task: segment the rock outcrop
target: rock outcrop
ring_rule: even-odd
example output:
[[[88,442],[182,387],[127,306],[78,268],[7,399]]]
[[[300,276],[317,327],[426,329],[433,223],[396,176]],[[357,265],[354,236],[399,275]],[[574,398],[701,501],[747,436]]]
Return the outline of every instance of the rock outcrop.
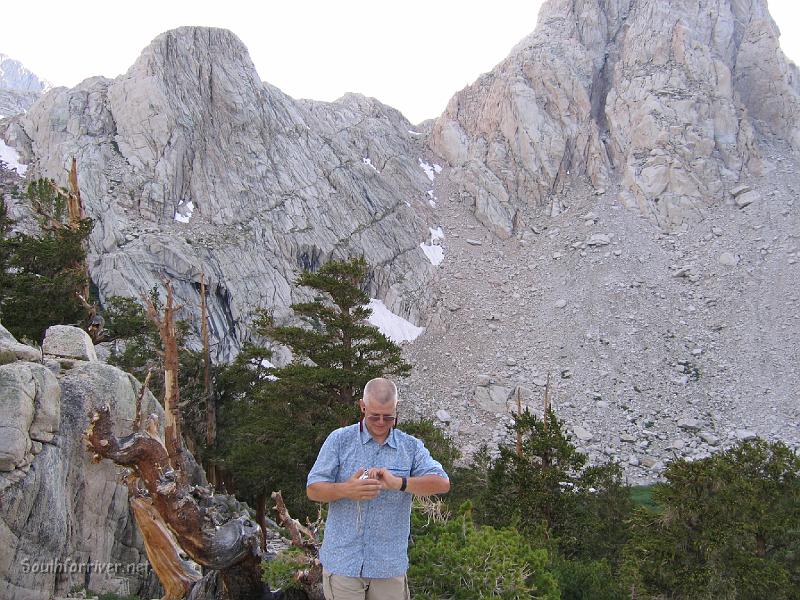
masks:
[[[4,54],[0,54],[0,119],[26,112],[34,102],[50,87],[48,83],[42,80],[26,68],[18,61]]]
[[[550,0],[542,6],[536,31],[518,44],[504,62],[453,97],[443,115],[435,122],[430,146],[450,162],[459,193],[473,203],[478,220],[502,238],[520,232],[532,210],[556,215],[563,209],[564,193],[575,179],[588,180],[599,193],[618,184],[619,199],[668,229],[696,219],[706,207],[724,202],[727,192],[743,174],[759,172],[762,166],[756,135],[782,139],[800,152],[800,104],[796,67],[785,59],[778,42],[779,31],[769,15],[765,0],[660,2],[653,0]]]
[[[230,358],[247,337],[253,312],[261,308],[273,308],[279,319],[299,297],[293,285],[297,272],[334,257],[364,255],[372,268],[371,295],[384,299],[393,311],[417,322],[426,312],[424,288],[434,269],[419,246],[429,232],[428,181],[418,162],[426,151],[400,113],[371,99],[350,95],[335,103],[296,101],[259,79],[243,44],[229,31],[203,28],[180,28],[157,37],[126,74],[114,80],[93,77],[73,89],[57,88],[45,95],[29,112],[0,128],[0,133],[31,165],[31,175],[51,177],[63,185],[72,156],[77,158],[80,188],[89,216],[96,220],[90,247],[90,271],[101,297],[142,295],[167,276],[173,283],[178,303],[197,308],[201,271],[208,281],[212,342],[219,359]]]
[[[92,464],[83,440],[90,410],[108,402],[122,433],[128,434],[135,414],[135,399],[140,387],[134,378],[116,368],[93,360],[75,360],[85,348],[84,331],[63,327],[52,333],[62,341],[51,345],[46,337],[44,348],[59,354],[44,354],[19,343],[0,325],[0,390],[0,575],[0,597],[21,600],[49,600],[82,585],[97,591],[154,597],[159,585],[150,571],[140,534],[129,508],[127,487],[121,483],[118,470],[109,463]],[[164,416],[159,404],[148,391],[143,398],[143,413]],[[71,338],[75,346],[64,343]]]

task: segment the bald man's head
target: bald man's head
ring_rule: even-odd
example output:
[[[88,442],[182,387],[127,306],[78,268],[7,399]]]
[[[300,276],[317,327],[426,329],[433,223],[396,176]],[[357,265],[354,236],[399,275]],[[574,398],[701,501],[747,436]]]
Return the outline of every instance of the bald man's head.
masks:
[[[396,405],[398,400],[398,394],[396,385],[391,380],[384,378],[374,378],[367,383],[364,389],[363,396],[363,403],[371,408],[383,408],[388,407],[393,410]]]

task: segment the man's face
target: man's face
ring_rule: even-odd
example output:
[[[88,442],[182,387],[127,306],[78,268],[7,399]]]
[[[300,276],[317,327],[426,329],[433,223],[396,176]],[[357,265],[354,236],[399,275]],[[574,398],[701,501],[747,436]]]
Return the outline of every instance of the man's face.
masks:
[[[364,416],[364,420],[370,433],[376,436],[381,437],[388,434],[389,430],[394,426],[396,418],[396,405],[390,402],[383,405],[362,400],[360,403]]]

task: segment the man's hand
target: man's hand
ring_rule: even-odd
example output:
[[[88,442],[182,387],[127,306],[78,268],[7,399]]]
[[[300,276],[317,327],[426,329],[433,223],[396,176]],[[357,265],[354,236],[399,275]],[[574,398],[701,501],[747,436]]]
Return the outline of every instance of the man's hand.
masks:
[[[450,488],[450,484],[449,479],[434,474],[420,476],[407,478],[407,486],[405,491],[413,494],[417,496],[427,496],[437,494],[443,494],[448,492]],[[379,481],[382,489],[400,490],[402,483],[402,478],[393,474],[388,468],[371,468],[369,471],[369,476]]]
[[[317,502],[334,502],[342,499],[361,500],[371,500],[377,497],[381,490],[381,484],[376,478],[361,478],[364,473],[364,468],[360,468],[348,480],[341,482],[318,482],[307,486],[307,495],[310,500]]]
[[[402,478],[394,475],[389,469],[381,467],[382,468],[370,468],[368,476],[379,481],[382,489],[399,490],[402,484]]]
[[[382,485],[372,474],[373,468],[368,474],[368,478],[362,479],[365,470],[361,468],[354,473],[343,485],[344,496],[349,499],[354,500],[371,500],[377,497],[381,490]]]

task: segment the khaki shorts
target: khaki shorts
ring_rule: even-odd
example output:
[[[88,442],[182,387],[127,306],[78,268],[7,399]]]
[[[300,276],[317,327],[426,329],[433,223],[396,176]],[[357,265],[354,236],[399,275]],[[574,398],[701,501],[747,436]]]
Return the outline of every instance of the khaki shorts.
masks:
[[[364,578],[350,577],[332,574],[323,570],[323,590],[326,600],[410,600],[410,595],[406,575],[390,578]]]

